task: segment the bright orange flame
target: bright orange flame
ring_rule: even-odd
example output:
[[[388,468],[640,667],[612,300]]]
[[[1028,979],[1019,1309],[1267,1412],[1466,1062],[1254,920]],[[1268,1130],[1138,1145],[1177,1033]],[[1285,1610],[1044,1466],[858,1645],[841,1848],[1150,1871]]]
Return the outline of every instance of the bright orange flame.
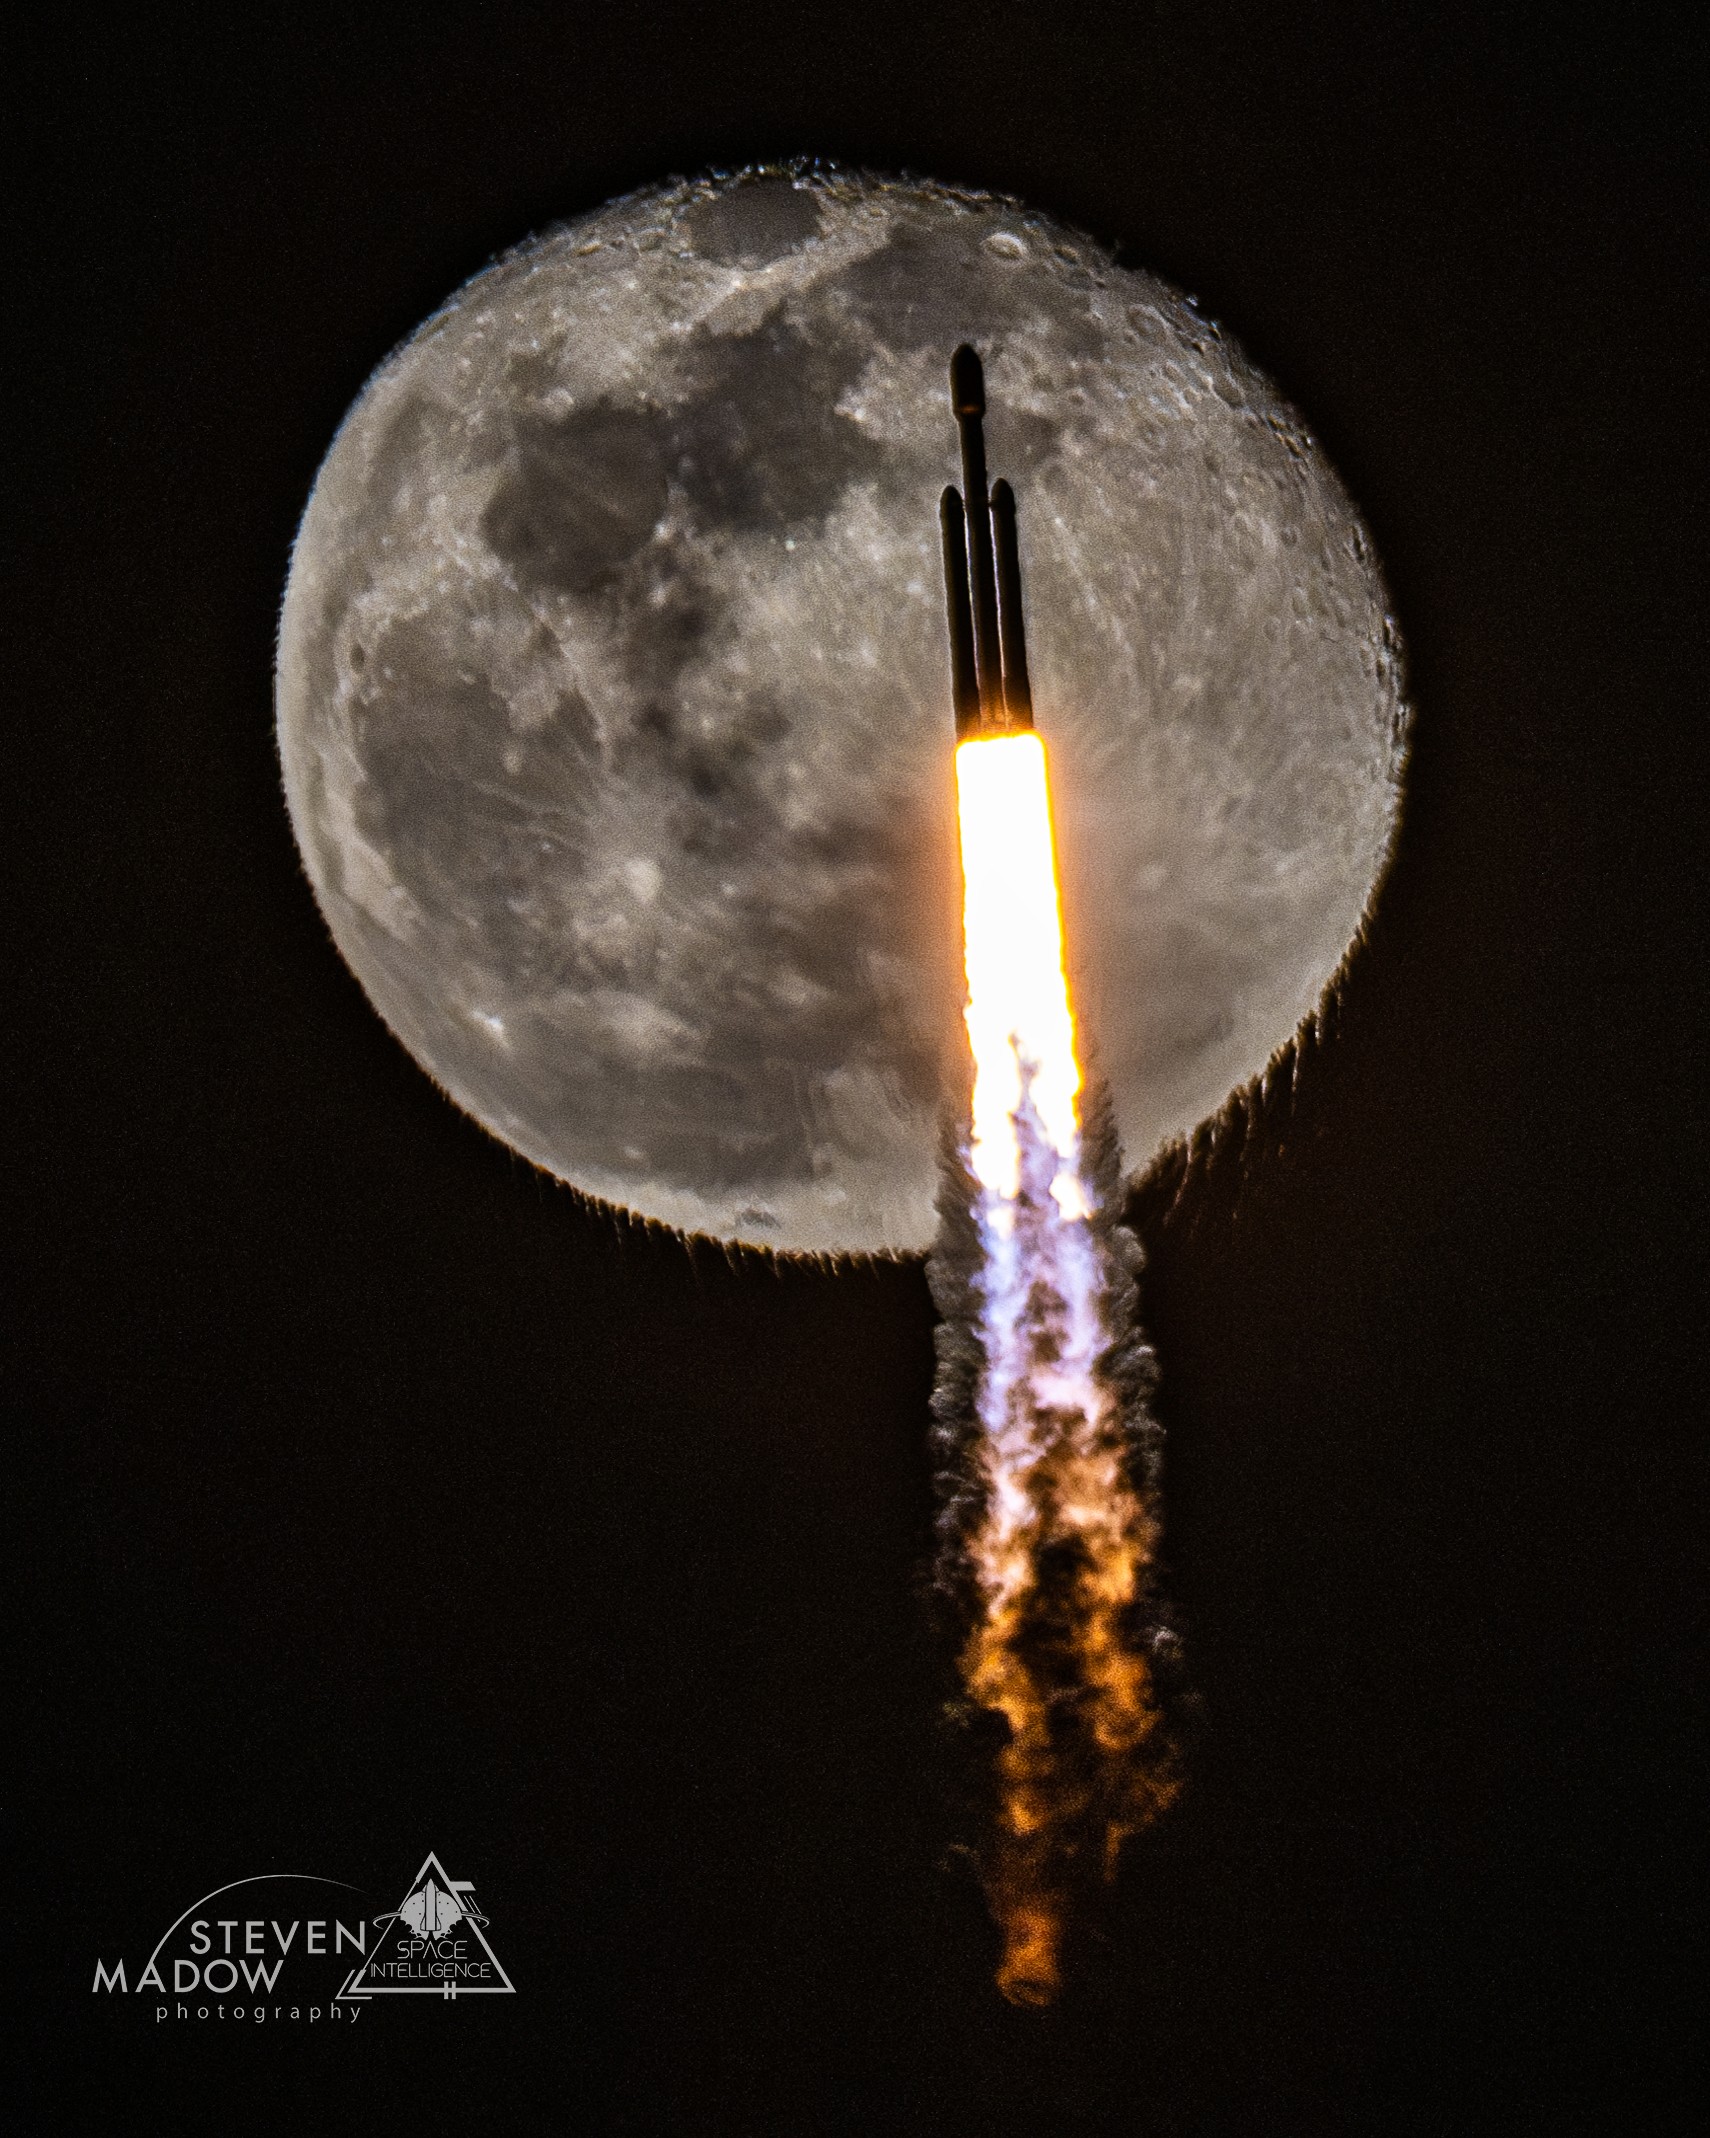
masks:
[[[998,1983],[1012,2002],[1045,2003],[1056,1993],[1067,1890],[1089,1852],[1108,1878],[1123,1839],[1157,1813],[1174,1793],[1147,1658],[1134,1644],[1129,1621],[1155,1544],[1155,1523],[1127,1477],[1121,1407],[1102,1365],[1116,1334],[1107,1325],[1106,1272],[1083,1180],[1078,1099],[1082,1083],[1066,979],[1044,747],[1036,733],[1019,732],[970,740],[957,749],[969,1035],[974,1067],[971,1158],[986,1254],[981,1313],[985,1361],[979,1399],[983,1513],[968,1546],[982,1613],[960,1661],[970,1694],[1009,1725],[998,1767],[1002,1805],[987,1890],[1005,1941]]]

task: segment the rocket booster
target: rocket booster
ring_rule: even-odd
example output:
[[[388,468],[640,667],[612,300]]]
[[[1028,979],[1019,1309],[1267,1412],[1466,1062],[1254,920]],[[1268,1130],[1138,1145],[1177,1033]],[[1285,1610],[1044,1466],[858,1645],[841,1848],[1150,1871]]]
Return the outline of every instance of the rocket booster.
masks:
[[[965,343],[955,351],[950,368],[951,403],[960,431],[964,491],[944,490],[941,509],[956,741],[1033,728],[1022,611],[1014,494],[1006,480],[988,490],[983,425],[986,404],[982,366],[977,351]]]

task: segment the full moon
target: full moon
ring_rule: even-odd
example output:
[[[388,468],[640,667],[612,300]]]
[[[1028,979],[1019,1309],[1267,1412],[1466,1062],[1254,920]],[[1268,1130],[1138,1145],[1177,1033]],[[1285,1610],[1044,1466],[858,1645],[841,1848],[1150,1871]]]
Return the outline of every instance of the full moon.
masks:
[[[462,1108],[531,1160],[590,1194],[676,1227],[796,1252],[918,1251],[932,1240],[939,1120],[965,1083],[952,716],[936,506],[959,471],[945,369],[963,340],[985,359],[991,468],[1015,485],[1036,720],[1049,748],[1073,1005],[1135,1166],[1220,1106],[1318,1006],[1367,910],[1396,826],[1407,719],[1383,583],[1359,517],[1303,422],[1190,299],[1018,202],[960,189],[811,169],[675,183],[625,199],[524,245],[467,284],[374,374],[320,468],[294,552],[278,645],[277,724],[288,806],[306,870],[335,942],[393,1033]]]

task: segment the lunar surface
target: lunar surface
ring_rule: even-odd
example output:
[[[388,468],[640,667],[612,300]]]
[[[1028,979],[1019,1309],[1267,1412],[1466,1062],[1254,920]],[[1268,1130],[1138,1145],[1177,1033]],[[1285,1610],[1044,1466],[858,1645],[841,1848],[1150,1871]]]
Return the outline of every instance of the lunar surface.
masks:
[[[1079,1023],[1111,1087],[1130,1164],[1220,1107],[1318,1004],[1365,912],[1395,828],[1406,719],[1382,581],[1356,512],[1301,421],[1190,300],[1039,214],[989,195],[812,170],[679,183],[630,198],[527,244],[474,279],[379,369],[348,416],[319,474],[295,550],[282,619],[276,702],[288,805],[309,877],[336,943],[394,1033],[459,1105],[533,1161],[590,1193],[674,1226],[793,1251],[919,1250],[931,1242],[940,1114],[966,1086],[951,712],[937,513],[941,487],[960,478],[946,364],[963,339],[985,358],[991,469],[1016,487],[1034,696],[1051,763],[1071,979]]]

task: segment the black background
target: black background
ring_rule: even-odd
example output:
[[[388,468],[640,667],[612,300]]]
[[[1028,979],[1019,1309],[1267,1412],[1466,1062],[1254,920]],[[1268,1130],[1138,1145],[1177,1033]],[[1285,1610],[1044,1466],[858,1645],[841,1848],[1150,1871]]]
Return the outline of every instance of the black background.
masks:
[[[1704,85],[1661,11],[1002,2],[981,8],[528,8],[44,13],[11,58],[8,708],[12,1240],[6,1880],[21,1965],[6,2092],[25,2129],[474,2127],[597,2134],[1490,2132],[1683,2129],[1694,2083],[1703,1724],[1702,1153]],[[620,1224],[530,1171],[449,1107],[388,1037],[329,945],[293,856],[271,744],[270,659],[290,540],[321,454],[367,374],[459,281],[529,230],[665,174],[798,151],[1017,191],[1189,288],[1304,409],[1370,520],[1407,640],[1418,733],[1401,851],[1332,1040],[1214,1164],[1139,1197],[1167,1426],[1170,1578],[1204,1712],[1187,1797],[1131,1857],[1053,2012],[1011,2012],[989,1986],[995,1939],[960,1856],[959,1750],[937,1722],[947,1659],[919,1594],[930,1530],[931,1311],[919,1267],[782,1268]],[[90,1996],[94,1956],[139,1956],[197,1893],[264,1869],[352,1878],[391,1907],[428,1848],[476,1886],[516,2000],[372,2007],[356,2032],[155,2027],[149,2001]]]

